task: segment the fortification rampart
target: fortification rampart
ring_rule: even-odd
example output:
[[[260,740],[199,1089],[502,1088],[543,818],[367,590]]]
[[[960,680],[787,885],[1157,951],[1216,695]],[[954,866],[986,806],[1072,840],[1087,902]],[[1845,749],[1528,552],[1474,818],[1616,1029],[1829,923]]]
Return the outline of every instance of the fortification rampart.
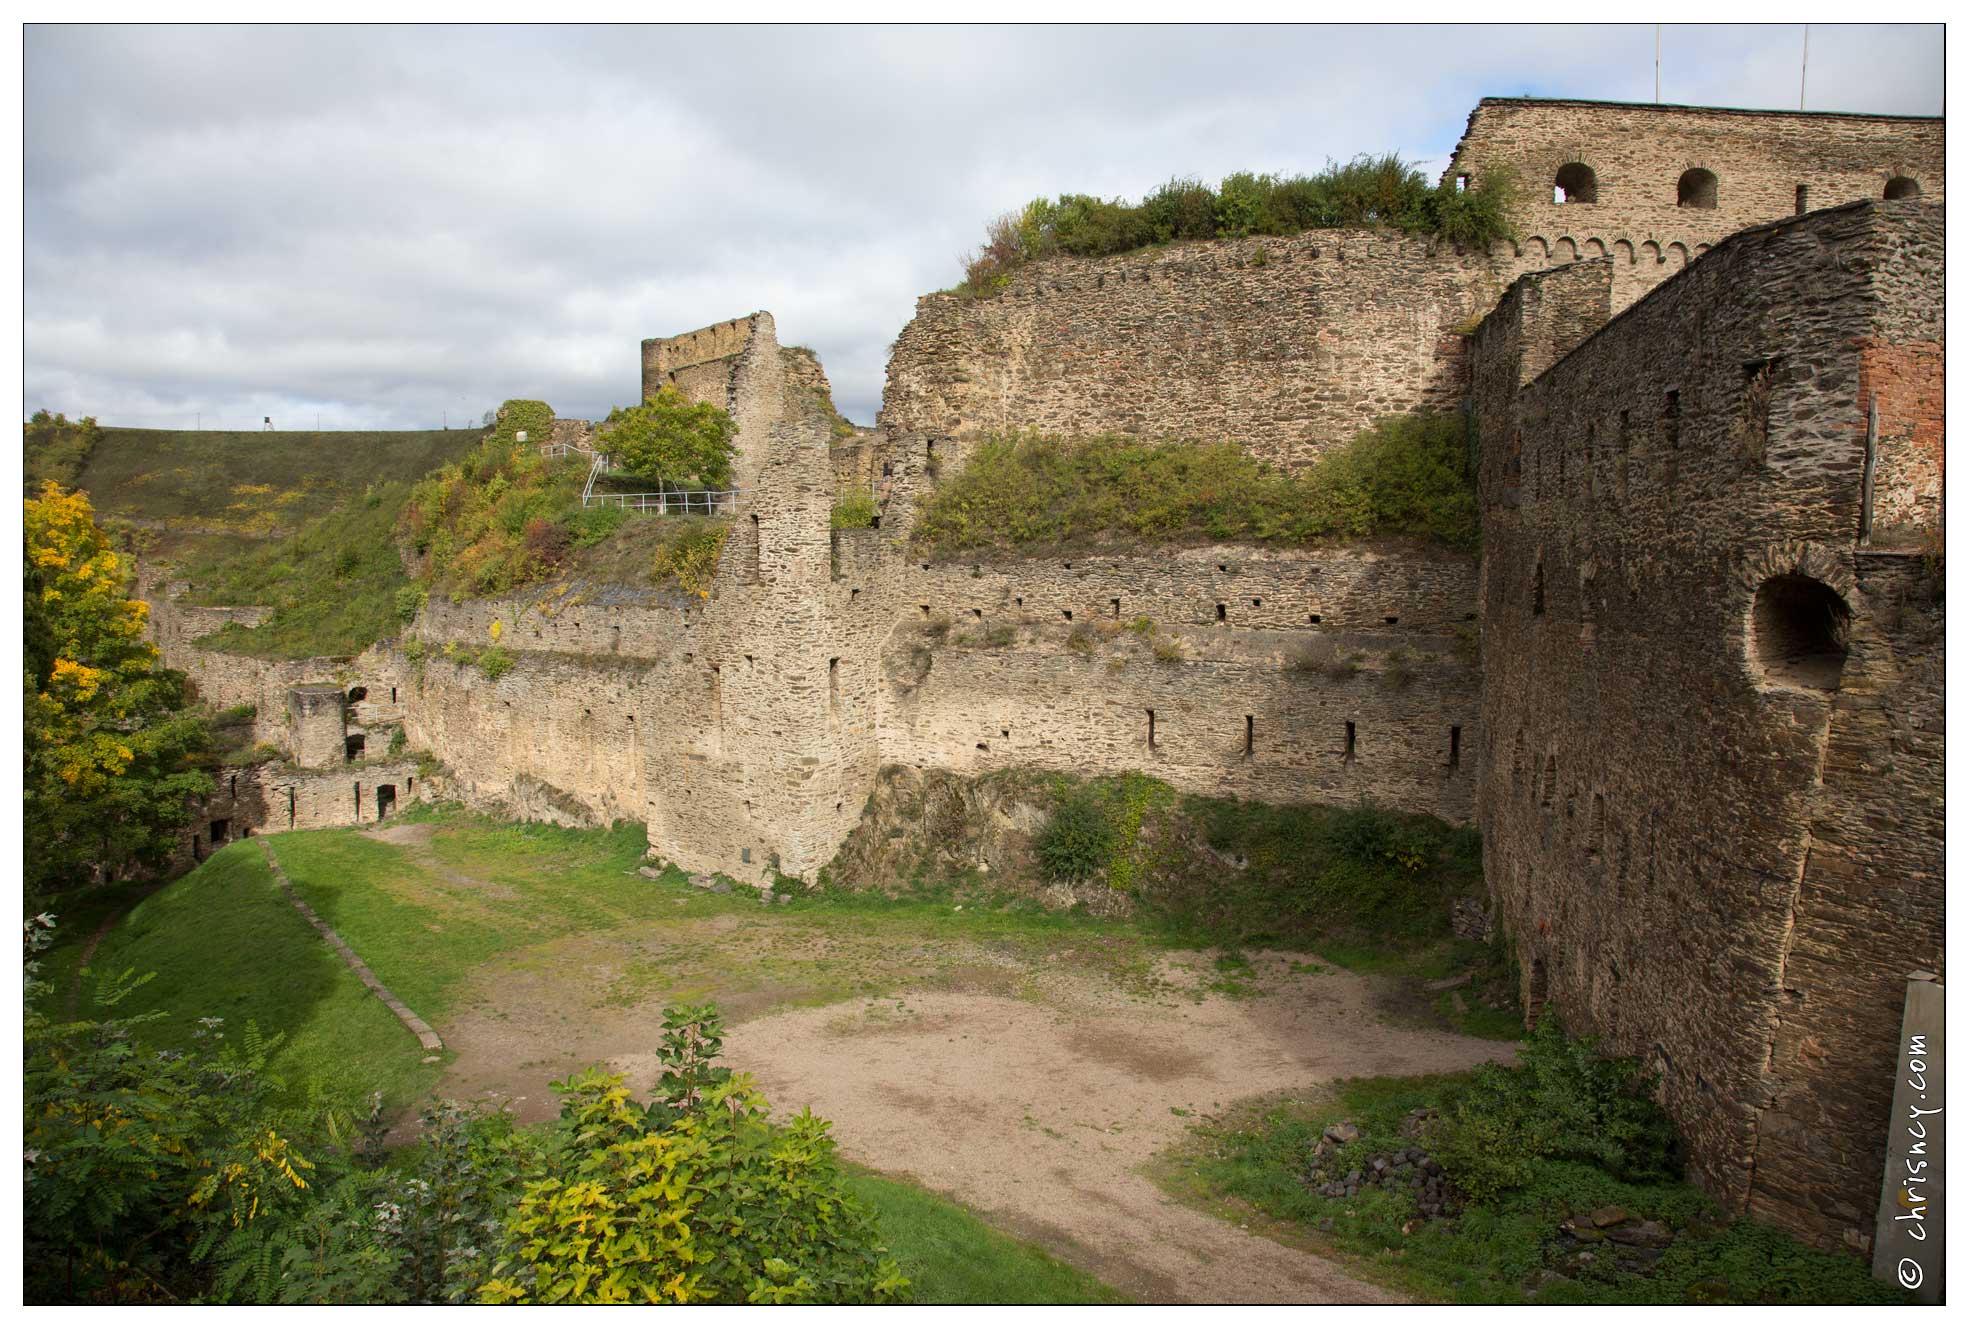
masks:
[[[1943,200],[1944,124],[1939,118],[1867,116],[1514,98],[1484,98],[1473,112],[1444,179],[1473,178],[1492,165],[1510,168],[1525,193],[1516,215],[1517,243],[1499,254],[1514,274],[1601,256],[1614,260],[1612,305],[1624,308],[1727,236],[1750,226],[1862,199],[1897,197],[1910,190],[1932,203]]]
[[[1905,974],[1942,962],[1942,772],[1941,603],[1917,556],[1866,539],[1869,452],[1876,458],[1873,513],[1915,510],[1938,475],[1939,350],[1941,209],[1915,203],[1863,203],[1744,232],[1564,353],[1522,388],[1521,356],[1551,342],[1531,326],[1571,327],[1564,306],[1605,307],[1612,265],[1587,263],[1520,283],[1474,337],[1484,512],[1484,728],[1490,738],[1479,782],[1487,880],[1520,956],[1529,1007],[1556,1006],[1569,1027],[1652,1062],[1700,1177],[1730,1203],[1829,1245],[1869,1244]],[[1869,366],[1886,362],[1908,377],[1868,392]]]
[[[1387,414],[1458,407],[1467,389],[1462,337],[1456,334],[1489,308],[1505,282],[1489,260],[1431,240],[1378,231],[1329,230],[1288,237],[1182,244],[1108,258],[1046,260],[1016,272],[1003,292],[978,300],[950,293],[925,296],[894,346],[879,424],[888,432],[954,435],[1028,428],[1072,434],[1107,432],[1233,442],[1279,465],[1299,466]]]

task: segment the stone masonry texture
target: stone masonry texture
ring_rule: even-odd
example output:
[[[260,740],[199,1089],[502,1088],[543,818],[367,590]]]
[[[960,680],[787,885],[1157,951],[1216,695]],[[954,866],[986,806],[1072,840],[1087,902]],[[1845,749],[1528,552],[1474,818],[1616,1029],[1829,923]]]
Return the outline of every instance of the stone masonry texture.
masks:
[[[1526,1001],[1660,1070],[1665,1102],[1689,1141],[1694,1170],[1726,1202],[1828,1246],[1867,1247],[1879,1180],[1904,975],[1942,967],[1942,608],[1938,581],[1915,544],[1861,539],[1869,405],[1877,406],[1875,513],[1916,514],[1939,485],[1941,209],[1918,202],[1864,203],[1745,231],[1596,331],[1551,359],[1549,328],[1581,327],[1606,306],[1615,266],[1607,259],[1523,278],[1476,334],[1474,383],[1482,453],[1485,755],[1478,785],[1488,884],[1523,969]],[[1783,614],[1787,586],[1823,595],[1797,622]],[[1800,629],[1825,629],[1818,669],[1795,647]]]
[[[196,644],[227,621],[257,622],[260,607],[193,607],[163,569],[144,570],[155,639],[216,706],[254,706],[253,736],[283,756],[226,772],[188,835],[187,856],[251,830],[374,822],[390,806],[438,796],[570,824],[641,821],[653,856],[757,884],[817,876],[859,823],[885,767],[965,777],[1008,767],[1155,775],[1186,791],[1283,803],[1371,801],[1482,827],[1491,918],[1521,961],[1527,1003],[1657,1068],[1696,1176],[1724,1202],[1828,1247],[1868,1245],[1903,975],[1942,968],[1942,129],[1940,121],[1488,99],[1473,113],[1450,177],[1506,163],[1529,188],[1515,241],[1475,255],[1427,239],[1351,229],[1032,264],[992,299],[925,296],[894,346],[880,427],[836,439],[819,362],[779,343],[767,312],[641,344],[641,383],[726,407],[738,422],[737,509],[709,599],[618,586],[427,604],[406,635],[348,660],[258,661]],[[1468,408],[1476,424],[1484,521],[1483,557],[1393,543],[1292,550],[1231,546],[982,560],[921,558],[908,543],[919,506],[989,432],[1018,428],[1231,441],[1276,465],[1301,467],[1381,414]],[[496,681],[435,649],[496,640],[515,658]],[[834,501],[857,490],[879,501],[873,528],[831,531]],[[1562,167],[1591,168],[1590,202],[1547,203]],[[397,728],[420,763],[383,756]]]

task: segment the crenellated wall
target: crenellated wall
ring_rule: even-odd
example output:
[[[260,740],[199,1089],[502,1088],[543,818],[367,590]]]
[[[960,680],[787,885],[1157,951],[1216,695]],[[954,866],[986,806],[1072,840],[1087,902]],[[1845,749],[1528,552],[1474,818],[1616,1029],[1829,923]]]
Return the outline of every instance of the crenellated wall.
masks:
[[[1742,232],[1524,381],[1549,340],[1532,325],[1573,326],[1607,304],[1613,265],[1593,262],[1523,279],[1474,336],[1484,512],[1484,727],[1489,738],[1478,784],[1487,880],[1519,954],[1529,1007],[1556,1006],[1568,1027],[1652,1063],[1702,1181],[1729,1203],[1827,1245],[1869,1245],[1906,973],[1942,969],[1942,601],[1917,543],[1866,516],[1916,511],[1939,485],[1941,208],[1869,201]]]
[[[1944,183],[1944,122],[1940,119],[1522,98],[1484,98],[1474,111],[1443,178],[1476,177],[1493,164],[1511,169],[1524,193],[1516,214],[1517,242],[1500,250],[1499,259],[1514,275],[1584,259],[1613,259],[1612,306],[1621,310],[1738,230],[1813,210],[1883,196],[1892,181],[1912,181],[1925,201],[1941,203]],[[1573,188],[1564,202],[1555,202],[1555,189],[1562,179]],[[1590,173],[1591,186],[1578,189],[1580,168]]]

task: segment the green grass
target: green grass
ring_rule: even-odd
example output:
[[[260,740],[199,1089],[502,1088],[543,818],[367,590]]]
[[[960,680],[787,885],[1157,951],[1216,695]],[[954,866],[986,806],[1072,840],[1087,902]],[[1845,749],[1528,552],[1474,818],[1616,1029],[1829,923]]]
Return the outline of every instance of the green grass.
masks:
[[[391,1105],[409,1105],[435,1082],[438,1066],[423,1064],[420,1044],[347,968],[278,891],[257,844],[247,841],[225,846],[189,874],[143,900],[107,935],[89,967],[92,974],[157,974],[119,1009],[128,1012],[158,1010],[169,1017],[146,1027],[145,1040],[160,1048],[186,1046],[200,1018],[221,1017],[236,1031],[251,1019],[264,1035],[285,1034],[274,1068],[294,1087],[313,1077],[340,1094],[359,1095],[381,1089]],[[85,977],[81,1017],[91,1015],[94,985]]]
[[[232,624],[198,642],[206,648],[268,658],[353,655],[401,629],[400,597],[410,586],[395,541],[395,524],[409,489],[403,482],[389,482],[348,499],[307,520],[291,535],[189,563],[182,572],[192,585],[191,603],[213,605],[263,605],[273,609],[267,620],[252,628]]]
[[[1152,441],[1117,435],[1071,438],[1033,433],[1001,435],[983,443],[960,472],[938,484],[911,537],[922,552],[945,557],[991,551],[1013,553],[1131,543],[1191,543],[1232,540],[1297,546],[1376,537],[1410,537],[1474,551],[1479,540],[1479,520],[1464,416],[1391,416],[1292,475],[1271,468],[1230,442]]]
[[[252,534],[295,525],[309,513],[360,494],[374,484],[413,480],[476,445],[483,431],[476,428],[433,431],[192,431],[104,427],[79,476],[79,486],[88,491],[100,515],[224,527]]]
[[[744,886],[723,895],[691,887],[675,869],[654,881],[637,874],[647,842],[641,826],[624,822],[608,832],[495,821],[453,809],[423,813],[435,830],[427,846],[411,847],[377,841],[352,830],[289,832],[270,837],[294,886],[403,999],[440,1027],[469,979],[498,958],[589,936],[641,940],[648,958],[630,960],[599,997],[607,1005],[628,1006],[661,994],[672,1000],[722,998],[750,987],[773,989],[782,1004],[808,1004],[883,993],[938,966],[937,942],[956,941],[995,947],[1062,948],[1061,964],[1078,961],[1129,974],[1146,969],[1147,943],[1133,926],[1048,911],[1030,902],[940,890],[898,899],[836,891],[802,892],[791,904],[764,911]],[[829,956],[761,954],[697,940],[667,926],[736,914],[743,927],[825,932]]]
[[[913,1300],[919,1304],[964,1305],[1120,1304],[1128,1300],[1108,1285],[1053,1258],[1038,1247],[1006,1235],[977,1218],[969,1210],[915,1186],[855,1167],[844,1168],[850,1191],[875,1211],[881,1237],[911,1283]]]
[[[1158,1165],[1158,1181],[1174,1196],[1208,1211],[1273,1220],[1273,1236],[1354,1259],[1362,1274],[1426,1299],[1472,1304],[1542,1302],[1602,1304],[1713,1303],[1897,1303],[1900,1294],[1871,1278],[1861,1260],[1815,1251],[1765,1225],[1745,1220],[1724,1222],[1701,1191],[1685,1183],[1632,1184],[1583,1163],[1541,1158],[1532,1164],[1532,1183],[1484,1207],[1470,1206],[1450,1221],[1428,1221],[1406,1235],[1401,1229],[1412,1213],[1405,1199],[1374,1189],[1349,1198],[1326,1199],[1301,1180],[1310,1145],[1327,1122],[1354,1121],[1368,1139],[1414,1143],[1398,1135],[1402,1121],[1413,1107],[1447,1107],[1473,1082],[1470,1075],[1358,1079],[1339,1082],[1323,1097],[1252,1102],[1194,1127],[1191,1138]],[[1646,1276],[1622,1273],[1606,1262],[1579,1276],[1528,1295],[1525,1283],[1546,1263],[1563,1218],[1611,1205],[1688,1229],[1677,1236],[1660,1263]]]

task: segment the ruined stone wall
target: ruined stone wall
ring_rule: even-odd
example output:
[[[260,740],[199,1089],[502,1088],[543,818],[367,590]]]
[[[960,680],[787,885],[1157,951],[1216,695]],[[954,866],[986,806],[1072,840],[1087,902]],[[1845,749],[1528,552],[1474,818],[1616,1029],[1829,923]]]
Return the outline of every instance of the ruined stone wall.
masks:
[[[1425,238],[1362,230],[1328,230],[1291,237],[1179,244],[1107,258],[1047,260],[1019,270],[1004,292],[976,300],[947,292],[922,297],[891,355],[880,425],[889,433],[953,435],[1024,428],[1079,434],[1107,431],[1236,443],[1254,454],[1287,466],[1302,464],[1387,414],[1459,407],[1466,388],[1464,340],[1455,333],[1490,307],[1505,283],[1487,260]]]
[[[451,796],[441,776],[425,777],[415,761],[381,761],[361,763],[332,771],[308,771],[280,761],[222,768],[215,774],[213,794],[194,804],[172,871],[187,871],[221,845],[252,834],[373,824],[410,805]]]
[[[1597,1034],[1662,1071],[1664,1101],[1690,1143],[1694,1173],[1733,1208],[1768,1217],[1821,1244],[1865,1247],[1877,1191],[1904,974],[1942,965],[1940,609],[1911,552],[1859,544],[1867,436],[1863,364],[1939,337],[1941,209],[1898,202],[1855,205],[1753,230],[1728,241],[1518,389],[1527,309],[1598,300],[1579,272],[1613,283],[1612,265],[1582,264],[1532,300],[1528,277],[1473,338],[1485,529],[1483,585],[1484,755],[1478,786],[1488,882],[1522,964],[1529,1006],[1554,1005],[1574,1032]],[[1940,429],[1938,382],[1882,393],[1880,436],[1913,439]],[[1784,590],[1834,597],[1851,614],[1844,659],[1799,647],[1831,612],[1785,612]]]
[[[506,808],[515,816],[573,825],[607,825],[618,819],[643,820],[642,766],[638,756],[644,725],[683,722],[673,711],[653,716],[643,705],[652,694],[643,686],[646,664],[606,657],[520,649],[512,671],[493,681],[476,668],[430,656],[418,666],[405,661],[409,696],[405,727],[408,746],[429,753],[446,767],[454,794],[478,806]]]
[[[687,398],[729,410],[735,421],[733,485],[743,490],[756,483],[773,427],[789,417],[789,408],[812,398],[789,387],[787,360],[777,344],[773,315],[760,312],[676,337],[649,339],[642,343],[642,392],[646,400],[664,386],[673,386]]]
[[[1730,234],[1791,215],[1881,196],[1893,179],[1913,180],[1926,201],[1941,203],[1945,184],[1942,119],[1762,111],[1517,98],[1484,98],[1473,113],[1444,178],[1474,177],[1493,164],[1511,168],[1526,193],[1517,216],[1518,242],[1499,257],[1518,273],[1600,256],[1615,259],[1612,305],[1622,309]],[[1554,187],[1563,167],[1587,167],[1593,175],[1592,201],[1554,202]],[[1692,186],[1686,200],[1680,185],[1691,170],[1714,175],[1713,195]]]

